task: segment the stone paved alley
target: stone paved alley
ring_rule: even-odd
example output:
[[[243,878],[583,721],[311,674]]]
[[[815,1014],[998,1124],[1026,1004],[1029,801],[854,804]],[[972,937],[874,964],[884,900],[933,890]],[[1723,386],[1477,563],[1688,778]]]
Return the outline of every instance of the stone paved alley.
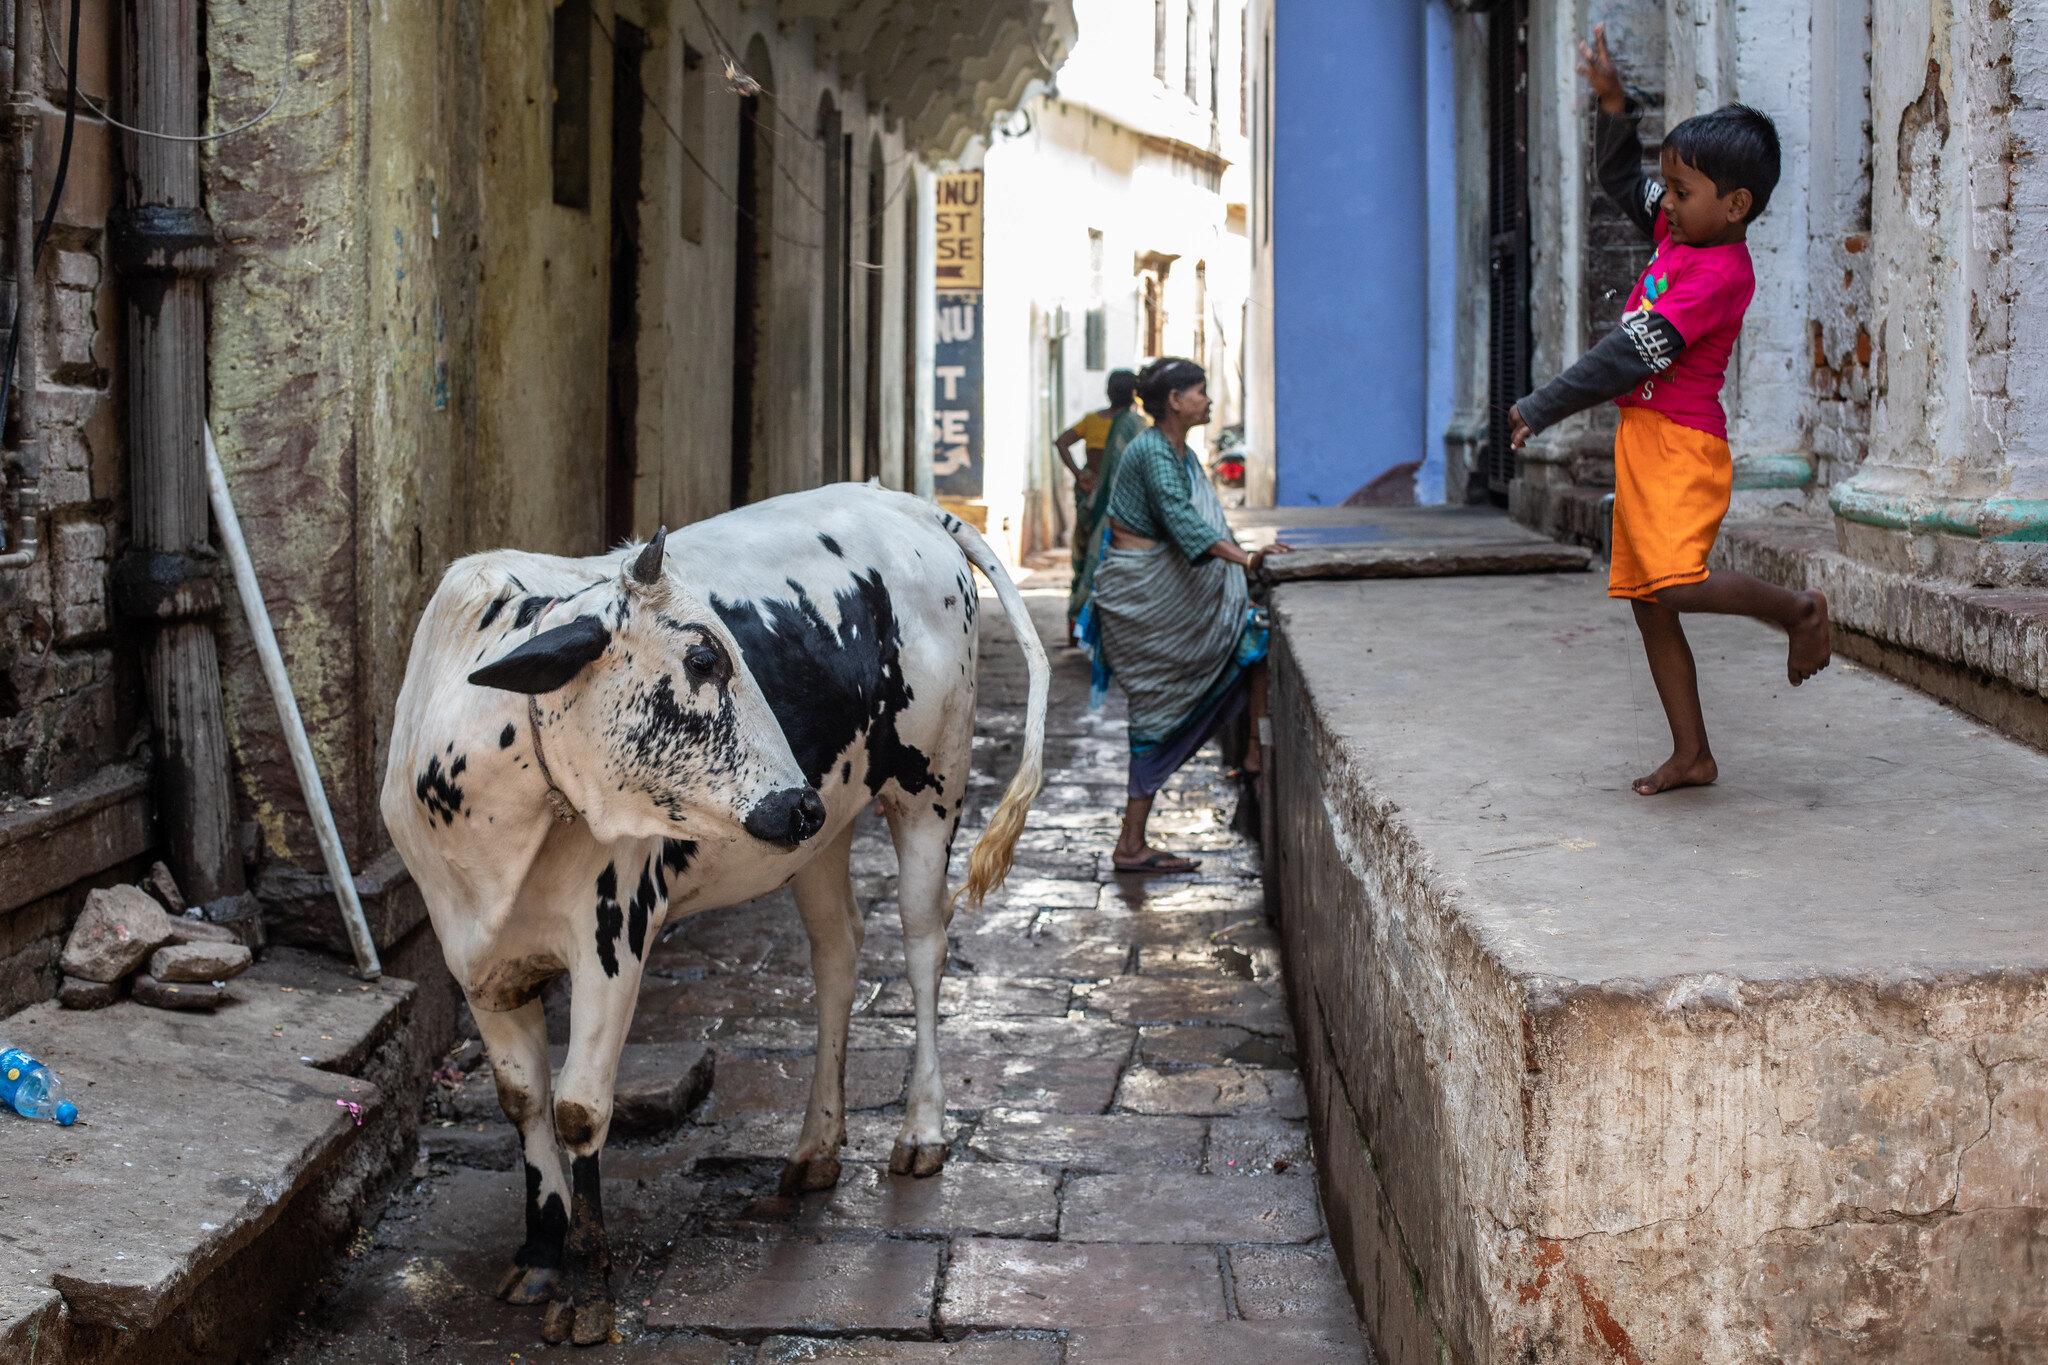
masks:
[[[805,937],[786,893],[681,922],[655,950],[622,1067],[619,1120],[605,1156],[605,1197],[621,1311],[619,1338],[576,1359],[699,1365],[852,1359],[1013,1365],[1370,1360],[1322,1224],[1274,934],[1263,921],[1258,850],[1228,829],[1234,798],[1209,749],[1162,793],[1153,827],[1169,845],[1205,859],[1193,878],[1116,879],[1107,868],[1126,765],[1119,699],[1090,716],[1085,661],[1056,647],[1046,778],[1005,890],[954,920],[940,1031],[954,1156],[937,1178],[891,1178],[885,1161],[900,1119],[912,1028],[893,896],[895,859],[879,819],[864,822],[853,863],[868,928],[848,1066],[849,1142],[839,1189],[794,1200],[776,1196],[776,1179],[800,1121],[810,1068],[812,1017]],[[520,1234],[521,1204],[513,1132],[500,1116],[484,1064],[459,1055],[430,1106],[414,1175],[371,1217],[336,1277],[271,1358],[283,1365],[354,1361],[524,1361],[574,1350],[540,1343],[538,1309],[511,1308],[489,1297]],[[1015,767],[1025,669],[998,612],[984,611],[975,797],[984,814]],[[1048,648],[1060,641],[1064,583],[1042,572],[1024,585]]]

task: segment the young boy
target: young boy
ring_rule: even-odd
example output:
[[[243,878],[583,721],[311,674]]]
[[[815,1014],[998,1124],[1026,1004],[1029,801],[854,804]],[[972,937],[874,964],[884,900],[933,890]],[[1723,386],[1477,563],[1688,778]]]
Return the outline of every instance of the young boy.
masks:
[[[1601,24],[1590,47],[1581,43],[1579,68],[1599,100],[1597,151],[1601,186],[1657,244],[1618,328],[1562,375],[1511,408],[1512,445],[1576,412],[1613,398],[1622,409],[1615,447],[1616,471],[1609,595],[1630,599],[1675,744],[1670,760],[1632,785],[1641,795],[1714,782],[1718,772],[1707,741],[1694,664],[1679,618],[1684,611],[1748,615],[1787,630],[1790,637],[1787,676],[1796,687],[1830,662],[1827,604],[1819,591],[1792,592],[1740,573],[1707,568],[1708,555],[1730,503],[1733,471],[1719,391],[1755,285],[1745,232],[1766,206],[1779,175],[1779,143],[1769,118],[1734,103],[1671,128],[1662,146],[1661,184],[1643,175],[1635,109],[1624,91]]]

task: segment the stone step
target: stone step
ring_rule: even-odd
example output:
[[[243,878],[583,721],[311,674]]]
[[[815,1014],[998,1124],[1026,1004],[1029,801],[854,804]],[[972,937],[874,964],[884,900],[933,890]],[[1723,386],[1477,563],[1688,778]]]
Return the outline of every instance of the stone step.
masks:
[[[1669,753],[1669,738],[1628,612],[1590,575],[1291,585],[1276,590],[1275,779],[1283,932],[1329,1220],[1388,1362],[1503,1359],[1528,1340],[1603,1340],[1618,1358],[1709,1358],[1956,1361],[1991,1339],[2017,1359],[2046,1352],[2044,1179],[2048,1155],[2048,938],[2041,929],[2048,758],[1845,659],[1793,690],[1781,635],[1739,618],[1688,617],[1720,782],[1643,799],[1628,785]]]
[[[125,1353],[178,1313],[208,1276],[262,1236],[294,1199],[358,1140],[362,1123],[376,1119],[389,1097],[355,1075],[403,1022],[414,985],[395,978],[361,984],[324,959],[281,950],[233,982],[230,1000],[212,1013],[173,1013],[126,1001],[98,1011],[74,1012],[47,1001],[0,1021],[0,1034],[61,1074],[82,1116],[71,1129],[0,1114],[0,1228],[0,1359],[61,1358],[63,1336],[83,1330],[117,1332]]]

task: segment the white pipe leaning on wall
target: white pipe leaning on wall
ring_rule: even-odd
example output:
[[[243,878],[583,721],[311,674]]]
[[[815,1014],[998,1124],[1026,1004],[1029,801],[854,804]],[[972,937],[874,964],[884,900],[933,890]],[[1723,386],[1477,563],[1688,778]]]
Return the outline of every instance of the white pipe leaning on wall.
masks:
[[[336,896],[362,980],[377,980],[381,975],[381,964],[330,809],[235,510],[224,477],[209,423],[205,429],[205,450],[211,505],[223,546],[228,555],[247,620]]]

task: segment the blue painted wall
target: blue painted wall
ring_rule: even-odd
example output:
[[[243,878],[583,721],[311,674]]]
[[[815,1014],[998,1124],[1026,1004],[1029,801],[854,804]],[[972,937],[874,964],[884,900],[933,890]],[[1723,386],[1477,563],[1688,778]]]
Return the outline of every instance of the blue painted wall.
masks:
[[[1425,434],[1429,255],[1427,207],[1425,5],[1419,0],[1283,0],[1276,5],[1273,91],[1274,321],[1276,492],[1280,505],[1334,505],[1393,465],[1424,459],[1442,433]]]

